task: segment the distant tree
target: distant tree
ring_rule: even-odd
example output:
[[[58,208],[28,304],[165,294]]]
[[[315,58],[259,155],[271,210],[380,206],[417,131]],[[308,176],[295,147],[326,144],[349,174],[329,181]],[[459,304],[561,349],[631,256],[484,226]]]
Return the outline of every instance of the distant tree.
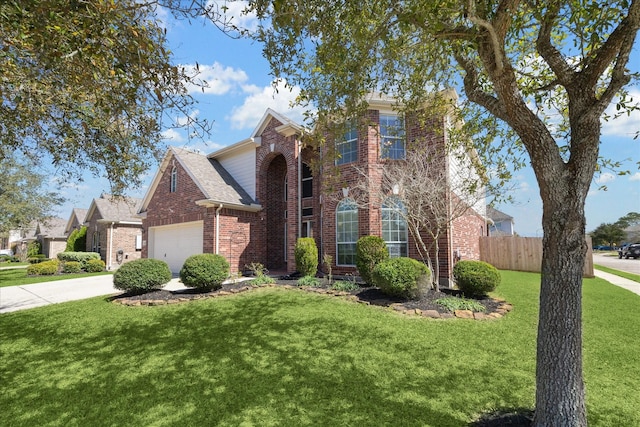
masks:
[[[625,229],[632,226],[636,226],[640,225],[640,213],[636,212],[630,212],[624,216],[618,219],[618,220],[615,224],[619,226],[624,229]]]
[[[590,233],[594,244],[595,245],[605,244],[609,246],[613,246],[618,245],[623,242],[625,237],[625,233],[623,229],[617,224],[603,223]]]
[[[121,194],[127,187],[140,185],[144,173],[163,150],[160,142],[161,121],[180,116],[191,133],[208,130],[206,122],[192,120],[193,99],[188,95],[187,84],[197,82],[184,68],[172,65],[164,29],[156,19],[155,4],[133,0],[98,0],[86,1],[64,0],[14,0],[0,2],[0,159],[7,158],[15,151],[39,161],[50,156],[59,177],[64,180],[81,179],[85,170],[109,178],[114,194]]]
[[[11,230],[28,228],[31,224],[39,222],[46,222],[54,207],[62,203],[64,199],[55,193],[46,190],[45,186],[48,179],[45,175],[37,173],[35,165],[21,160],[14,155],[0,159],[0,232],[5,233]]]

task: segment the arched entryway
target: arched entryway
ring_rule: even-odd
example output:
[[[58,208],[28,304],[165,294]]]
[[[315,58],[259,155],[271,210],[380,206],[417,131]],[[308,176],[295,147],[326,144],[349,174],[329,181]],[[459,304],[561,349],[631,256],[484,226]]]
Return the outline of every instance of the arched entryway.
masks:
[[[279,154],[272,159],[267,168],[266,173],[266,195],[265,199],[267,248],[266,261],[266,267],[272,271],[286,271],[287,267],[287,261],[286,257],[287,247],[287,220],[288,216],[287,205],[287,166],[286,161],[283,155]]]

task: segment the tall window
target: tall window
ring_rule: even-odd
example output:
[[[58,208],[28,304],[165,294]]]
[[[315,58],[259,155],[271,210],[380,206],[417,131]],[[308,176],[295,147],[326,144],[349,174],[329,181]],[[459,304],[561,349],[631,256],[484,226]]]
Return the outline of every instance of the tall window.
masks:
[[[381,158],[388,159],[405,159],[405,137],[404,120],[400,117],[396,115],[380,114],[380,126]]]
[[[313,196],[313,180],[311,168],[304,162],[302,165],[302,198],[308,198]]]
[[[101,248],[100,241],[100,233],[96,231],[95,231],[92,236],[92,251],[95,252],[100,253]]]
[[[405,257],[408,253],[408,230],[406,221],[403,215],[406,211],[404,204],[396,197],[389,197],[382,203],[382,237],[388,248],[390,257]]]
[[[336,153],[337,155],[336,164],[339,165],[345,164],[357,161],[358,137],[356,125],[355,121],[351,120],[346,125],[346,131],[342,139],[336,141]]]
[[[354,201],[350,199],[344,199],[338,203],[336,210],[336,246],[337,252],[336,261],[337,265],[355,265],[356,249],[356,244],[358,237],[358,208]]]
[[[171,171],[170,182],[170,192],[176,192],[177,184],[177,168],[174,166]]]

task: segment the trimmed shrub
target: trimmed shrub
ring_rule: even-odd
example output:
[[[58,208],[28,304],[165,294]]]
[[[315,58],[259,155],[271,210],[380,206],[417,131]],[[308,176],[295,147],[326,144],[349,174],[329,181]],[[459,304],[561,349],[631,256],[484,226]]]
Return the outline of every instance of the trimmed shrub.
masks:
[[[378,264],[374,267],[372,274],[373,284],[378,287],[385,293],[389,295],[409,299],[420,299],[428,290],[430,286],[430,271],[424,264],[416,260],[405,257],[386,259]]]
[[[467,296],[482,296],[494,290],[499,285],[501,278],[499,271],[495,267],[488,263],[482,261],[468,260],[464,260],[456,263],[453,269],[453,273],[454,279],[459,289]]]
[[[372,272],[377,264],[389,258],[389,253],[386,244],[382,238],[377,236],[362,236],[356,243],[356,266],[360,276],[365,283],[372,284]]]
[[[48,260],[44,254],[37,254],[36,256],[30,257],[26,260],[31,264],[35,264],[43,262]]]
[[[104,271],[106,266],[105,262],[100,259],[89,259],[84,266],[84,270],[89,273],[96,273]]]
[[[95,252],[60,252],[57,256],[58,260],[62,262],[67,262],[71,261],[80,262],[83,269],[86,269],[86,265],[89,260],[94,259],[100,260],[100,254]]]
[[[154,259],[139,259],[124,264],[116,270],[113,276],[114,287],[121,290],[132,293],[144,293],[156,289],[160,289],[162,286],[170,281],[172,277],[171,272],[166,262]]]
[[[49,260],[38,263],[29,265],[27,268],[27,275],[54,275],[58,273],[59,269],[59,262],[56,260]]]
[[[214,290],[220,288],[229,275],[230,268],[229,264],[223,256],[216,254],[200,254],[193,255],[186,259],[180,271],[180,278],[183,284],[188,287],[204,290]]]
[[[65,273],[80,273],[82,270],[82,266],[80,262],[74,261],[67,261],[69,262],[65,262],[62,266],[62,272]]]
[[[309,237],[304,238],[298,238],[295,247],[295,258],[297,271],[303,276],[316,276],[318,265],[318,250],[314,239]]]

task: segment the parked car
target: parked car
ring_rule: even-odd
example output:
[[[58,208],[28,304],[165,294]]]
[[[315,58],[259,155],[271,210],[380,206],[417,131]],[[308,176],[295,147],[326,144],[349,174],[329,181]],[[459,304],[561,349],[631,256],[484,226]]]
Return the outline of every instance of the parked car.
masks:
[[[636,259],[640,258],[640,243],[636,243],[632,244],[626,244],[620,247],[618,251],[619,258],[621,259],[623,258],[628,259],[632,257]]]
[[[615,249],[611,246],[605,245],[598,245],[600,246],[596,246],[593,248],[594,250],[609,251]]]
[[[12,250],[10,249],[0,249],[0,256],[5,255],[11,257],[14,255]]]

